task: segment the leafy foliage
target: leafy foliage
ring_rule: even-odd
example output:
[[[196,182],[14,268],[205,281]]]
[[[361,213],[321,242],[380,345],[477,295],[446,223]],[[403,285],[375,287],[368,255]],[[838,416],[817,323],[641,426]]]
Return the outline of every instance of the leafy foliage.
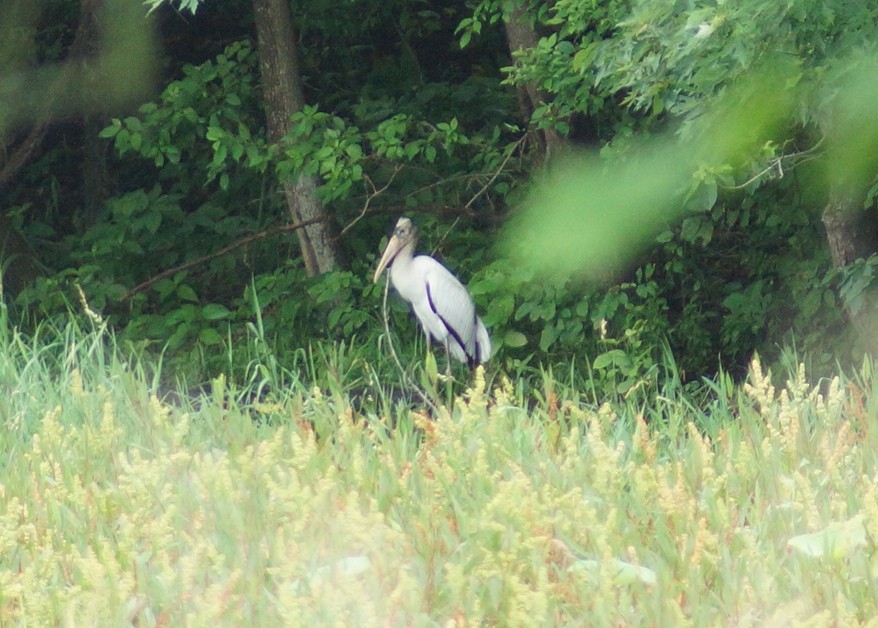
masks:
[[[51,277],[21,299],[21,304],[56,309],[59,289],[72,280],[82,283],[91,305],[124,326],[126,339],[168,347],[172,359],[191,362],[193,355],[210,359],[209,371],[224,363],[219,347],[224,339],[245,337],[255,310],[263,317],[263,327],[277,347],[301,348],[303,339],[335,339],[363,333],[377,336],[378,290],[367,284],[379,234],[352,214],[370,207],[403,210],[427,206],[456,211],[474,194],[486,200],[508,191],[510,174],[500,168],[511,156],[502,152],[504,132],[497,126],[467,132],[455,116],[436,123],[398,112],[379,119],[374,104],[362,103],[354,112],[366,126],[363,130],[350,120],[309,105],[295,116],[287,140],[280,146],[267,146],[259,119],[254,52],[246,41],[232,44],[211,62],[183,67],[183,77],[168,84],[157,102],[144,105],[137,114],[111,121],[101,134],[112,141],[125,169],[130,167],[132,183],[154,181],[150,186],[123,192],[105,203],[93,226],[67,240],[69,258],[76,268]],[[274,177],[293,178],[302,173],[320,176],[319,196],[338,207],[340,220],[349,213],[354,267],[311,280],[306,279],[290,247],[272,247],[284,231],[271,226],[284,221],[282,205],[268,186]],[[251,239],[240,255],[212,255],[237,238]],[[474,97],[470,83],[459,90]],[[262,196],[255,202],[248,197],[256,189]]]
[[[542,39],[540,47],[519,56],[514,81],[552,76],[539,84],[552,93],[552,107],[574,122],[576,112],[589,112],[594,119],[603,119],[596,106],[623,104],[631,116],[599,156],[576,160],[547,178],[530,197],[525,218],[515,220],[507,234],[521,264],[535,260],[550,272],[603,274],[612,269],[645,277],[647,267],[661,301],[653,327],[663,328],[684,369],[702,373],[718,355],[728,366],[744,363],[750,350],[792,332],[829,367],[834,347],[821,338],[829,328],[835,344],[843,326],[839,302],[831,293],[838,285],[823,244],[818,212],[822,191],[809,183],[822,175],[810,165],[802,179],[790,172],[816,156],[831,108],[830,83],[838,89],[839,68],[870,47],[871,4],[787,2],[769,6],[747,1],[689,6],[646,1],[602,4],[602,10],[581,12],[582,3],[558,3],[546,25],[555,31]],[[849,83],[837,93],[858,94]],[[779,241],[797,245],[778,250]],[[833,149],[844,153],[850,142]]]
[[[274,147],[265,140],[256,51],[244,30],[219,55],[183,66],[154,101],[108,121],[100,135],[115,148],[107,167],[112,184],[102,205],[76,208],[62,219],[57,194],[51,211],[36,212],[33,196],[16,195],[15,225],[51,254],[52,272],[17,302],[40,315],[66,310],[80,284],[89,303],[121,331],[121,339],[162,349],[180,369],[212,373],[228,368],[226,347],[258,336],[279,362],[294,362],[305,348],[356,336],[374,352],[363,361],[382,365],[381,289],[368,283],[385,221],[412,212],[425,237],[422,245],[466,280],[498,346],[497,368],[537,373],[539,363],[576,363],[601,388],[624,392],[648,380],[653,389],[669,352],[687,379],[713,373],[722,364],[737,375],[758,347],[770,360],[789,339],[824,367],[845,356],[843,306],[855,309],[872,286],[871,259],[840,273],[830,269],[818,217],[827,184],[822,161],[857,174],[858,185],[871,185],[869,126],[855,132],[872,92],[847,89],[868,77],[874,13],[871,3],[789,0],[769,5],[752,0],[684,5],[648,0],[528,2],[454,2],[438,10],[421,2],[357,2],[359,19],[353,20],[335,4],[311,0],[295,5],[301,60],[309,104],[293,117],[286,140]],[[347,267],[311,280],[302,270],[277,183],[304,173],[318,177],[320,198],[331,207]],[[535,171],[533,132],[548,127],[597,150],[567,166],[551,165],[534,197],[523,184]],[[514,13],[540,35],[536,47],[509,55],[502,29]],[[549,96],[524,120],[515,93],[534,85]],[[391,298],[394,329],[400,339],[419,338],[401,303]],[[574,272],[552,278],[523,265],[549,255],[552,267]],[[537,220],[529,223],[506,211],[529,206]],[[828,121],[835,121],[838,142],[823,141]],[[420,348],[403,341],[404,356],[420,356]],[[523,259],[506,254],[531,242]],[[177,9],[194,10],[198,2],[176,3]]]

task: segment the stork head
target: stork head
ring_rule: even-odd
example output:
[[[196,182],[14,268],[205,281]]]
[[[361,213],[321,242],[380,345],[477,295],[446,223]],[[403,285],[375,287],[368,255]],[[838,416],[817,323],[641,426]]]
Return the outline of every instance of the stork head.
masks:
[[[401,217],[398,221],[395,227],[392,235],[384,251],[374,275],[372,283],[376,283],[385,269],[393,260],[401,250],[408,246],[414,247],[417,241],[417,229],[409,218]]]

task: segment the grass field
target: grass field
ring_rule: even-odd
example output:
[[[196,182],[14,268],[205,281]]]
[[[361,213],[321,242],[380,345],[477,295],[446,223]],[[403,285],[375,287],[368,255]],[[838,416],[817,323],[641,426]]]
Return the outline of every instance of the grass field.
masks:
[[[697,404],[672,384],[646,404],[629,398],[595,406],[547,378],[543,394],[526,398],[501,376],[479,374],[454,402],[420,409],[382,399],[357,412],[341,390],[294,385],[256,401],[220,377],[201,395],[172,402],[160,398],[154,369],[115,350],[111,339],[70,328],[27,340],[0,326],[0,448],[0,625],[418,626],[422,625],[759,626],[873,624],[878,611],[875,551],[878,528],[876,381],[867,362],[856,376],[809,384],[800,370],[777,390],[756,360],[743,387],[722,379]]]

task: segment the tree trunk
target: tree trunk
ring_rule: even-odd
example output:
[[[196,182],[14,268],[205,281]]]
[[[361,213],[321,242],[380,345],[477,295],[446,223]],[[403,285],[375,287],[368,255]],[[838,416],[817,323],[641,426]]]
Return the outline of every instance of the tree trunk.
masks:
[[[289,129],[291,116],[303,107],[303,96],[291,14],[287,0],[253,0],[269,142],[279,144]],[[292,221],[297,222],[321,218],[322,222],[297,230],[301,250],[307,273],[312,276],[332,269],[338,265],[326,209],[316,195],[317,182],[313,177],[302,175],[295,181],[281,181]]]
[[[878,235],[873,217],[863,209],[862,195],[851,192],[848,185],[836,184],[831,191],[829,199],[823,211],[822,218],[833,265],[837,269],[842,269],[859,259],[867,259],[878,251]],[[862,305],[855,311],[848,307],[847,314],[861,341],[870,352],[878,353],[878,301],[874,289],[867,288]]]
[[[527,2],[522,0],[520,4],[510,11],[508,15],[504,15],[504,23],[508,48],[513,59],[516,51],[536,48],[539,40],[539,34],[534,30],[533,23],[527,12]],[[517,90],[522,114],[526,120],[530,120],[533,113],[537,108],[550,101],[548,94],[532,82],[528,82],[523,86],[518,86]],[[536,132],[541,151],[546,161],[562,151],[566,144],[565,137],[552,128],[543,128]]]
[[[9,218],[0,214],[0,298],[7,294],[14,297],[25,287],[31,283],[41,274],[36,254],[22,235],[14,229]]]

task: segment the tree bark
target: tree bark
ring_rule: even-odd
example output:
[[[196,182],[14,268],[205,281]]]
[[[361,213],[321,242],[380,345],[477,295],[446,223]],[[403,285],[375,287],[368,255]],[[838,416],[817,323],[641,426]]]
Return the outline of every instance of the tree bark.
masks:
[[[253,0],[269,142],[281,144],[289,129],[291,116],[302,108],[304,104],[292,18],[287,0]],[[317,182],[314,177],[303,175],[294,181],[281,181],[292,222],[302,222],[320,218],[324,220],[297,231],[301,250],[307,274],[314,276],[337,267],[337,258],[326,208],[316,195]]]
[[[834,267],[843,268],[858,259],[864,259],[876,252],[876,237],[875,226],[862,206],[860,198],[847,192],[834,189],[823,212],[822,218],[826,231],[828,244]]]
[[[862,195],[850,191],[849,185],[837,184],[831,190],[829,199],[823,211],[822,219],[826,232],[827,241],[834,269],[842,269],[859,259],[867,259],[878,251],[878,233],[873,216],[863,209]],[[847,314],[862,343],[871,352],[878,354],[878,297],[873,289],[867,288],[868,293],[864,295],[863,303],[855,312],[847,307]]]
[[[521,50],[535,49],[538,44],[539,37],[528,14],[526,0],[521,0],[508,14],[504,14],[504,23],[508,48],[511,56],[515,61],[514,53]],[[548,93],[532,82],[528,82],[517,88],[519,101],[523,116],[526,120],[530,120],[533,113],[537,108],[551,100]],[[554,129],[548,128],[536,130],[536,135],[545,161],[562,151],[566,144],[566,139]]]
[[[0,298],[7,294],[14,297],[25,287],[34,281],[41,273],[37,256],[26,240],[13,226],[9,218],[0,214]]]

